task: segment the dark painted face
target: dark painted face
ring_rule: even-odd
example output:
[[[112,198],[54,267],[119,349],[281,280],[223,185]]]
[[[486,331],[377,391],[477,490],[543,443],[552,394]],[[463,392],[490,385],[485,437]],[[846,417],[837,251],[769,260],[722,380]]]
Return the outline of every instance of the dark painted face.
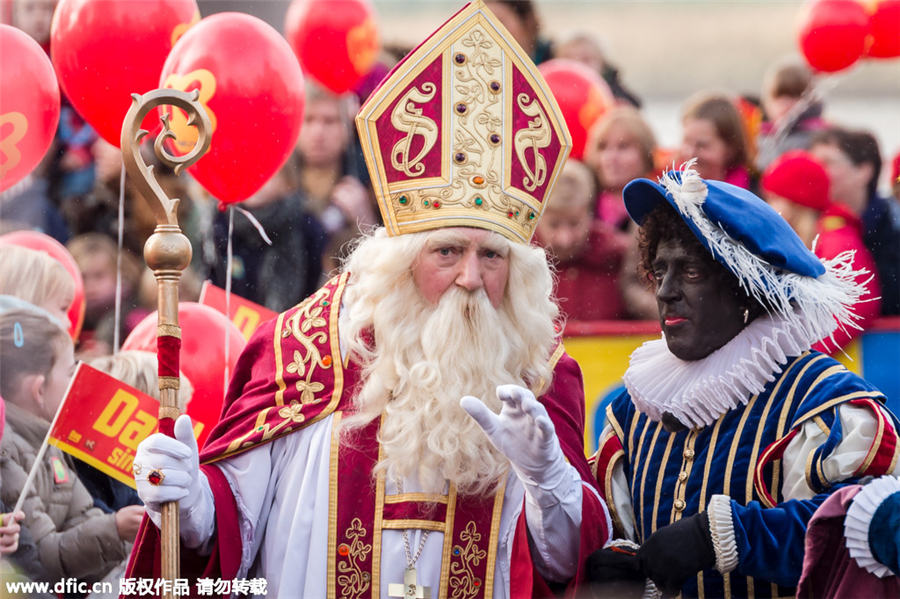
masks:
[[[667,240],[659,242],[651,271],[655,287],[661,326],[669,349],[675,356],[684,360],[696,360],[704,358],[724,345],[744,328],[743,315],[747,301],[737,287],[734,276],[702,248],[694,247],[685,248],[681,242],[674,240]]]

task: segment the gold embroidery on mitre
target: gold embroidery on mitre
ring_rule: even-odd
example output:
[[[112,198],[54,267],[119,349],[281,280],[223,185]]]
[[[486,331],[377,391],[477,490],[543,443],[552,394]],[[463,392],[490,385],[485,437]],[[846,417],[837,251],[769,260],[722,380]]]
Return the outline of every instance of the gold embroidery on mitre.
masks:
[[[471,520],[460,534],[460,540],[465,542],[465,546],[454,544],[453,551],[455,555],[459,551],[460,562],[454,562],[451,568],[450,586],[452,599],[466,599],[477,596],[483,581],[474,575],[473,568],[478,566],[481,561],[487,557],[487,552],[479,548],[478,543],[481,539],[481,534],[477,532],[475,523]]]
[[[547,147],[551,140],[551,131],[547,123],[547,118],[538,101],[527,94],[522,93],[517,96],[517,102],[521,110],[527,115],[533,118],[528,121],[528,127],[518,130],[515,134],[514,143],[517,157],[526,174],[521,182],[528,191],[533,191],[539,186],[544,184],[547,174],[547,163],[540,150]],[[531,168],[526,153],[530,148],[534,161],[534,169]]]
[[[391,153],[391,160],[393,168],[403,171],[406,175],[414,177],[421,175],[425,170],[425,166],[421,162],[437,141],[439,131],[435,121],[424,115],[421,108],[416,107],[416,103],[424,103],[432,100],[437,89],[433,82],[427,82],[422,85],[423,93],[414,87],[409,90],[394,107],[391,117],[391,122],[395,129],[407,133],[405,137],[394,144]],[[423,140],[423,146],[413,158],[409,156],[413,142],[417,136],[421,136]]]
[[[361,597],[369,588],[371,581],[371,576],[368,572],[364,572],[359,562],[364,561],[368,553],[372,551],[372,544],[364,543],[361,539],[365,538],[367,531],[362,525],[361,519],[357,517],[353,519],[344,534],[345,538],[351,542],[342,542],[337,548],[340,559],[337,565],[338,576],[337,581],[342,590],[341,596],[348,599],[355,599]]]
[[[388,234],[395,235],[455,226],[471,226],[495,231],[514,241],[529,242],[570,149],[571,139],[559,108],[536,67],[481,0],[475,0],[458,13],[400,63],[363,106],[356,119],[375,194]]]

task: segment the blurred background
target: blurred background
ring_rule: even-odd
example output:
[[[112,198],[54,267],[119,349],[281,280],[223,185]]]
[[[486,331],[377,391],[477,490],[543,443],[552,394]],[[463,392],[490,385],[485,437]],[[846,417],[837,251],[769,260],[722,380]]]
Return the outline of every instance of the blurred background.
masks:
[[[794,0],[688,0],[535,0],[542,36],[554,41],[577,31],[589,31],[600,41],[606,58],[619,69],[621,81],[643,101],[643,111],[663,148],[678,145],[681,133],[680,109],[685,99],[698,90],[715,89],[734,94],[759,96],[766,67],[787,55],[800,56],[797,40],[798,23],[807,2]],[[862,60],[842,72],[822,77],[818,87],[825,98],[825,118],[849,127],[868,129],[878,137],[883,155],[890,156],[900,150],[900,59],[883,60]],[[413,48],[465,2],[444,0],[373,0],[384,48]],[[225,11],[250,12],[282,31],[289,0],[198,0],[202,16]],[[887,185],[887,171],[882,184]]]

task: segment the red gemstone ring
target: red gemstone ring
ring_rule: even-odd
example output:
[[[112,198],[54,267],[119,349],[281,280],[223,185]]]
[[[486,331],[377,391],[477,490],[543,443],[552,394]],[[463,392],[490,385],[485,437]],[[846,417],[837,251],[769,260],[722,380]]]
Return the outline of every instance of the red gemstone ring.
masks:
[[[147,481],[151,484],[157,486],[161,484],[164,480],[165,476],[162,471],[158,468],[154,468],[148,473],[147,477]]]

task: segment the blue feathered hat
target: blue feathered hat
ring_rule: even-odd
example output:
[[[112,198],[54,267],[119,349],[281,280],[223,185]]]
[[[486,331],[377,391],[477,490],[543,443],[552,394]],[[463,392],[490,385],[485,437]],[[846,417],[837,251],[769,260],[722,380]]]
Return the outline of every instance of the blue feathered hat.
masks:
[[[856,281],[861,272],[852,269],[854,251],[849,250],[828,261],[823,261],[807,248],[785,220],[764,201],[749,191],[724,182],[702,179],[693,167],[695,160],[682,164],[682,171],[669,171],[656,182],[646,179],[635,179],[624,188],[623,197],[629,215],[639,226],[656,206],[664,202],[668,203],[715,258],[737,277],[748,294],[788,322],[805,343],[811,345],[832,335],[838,326],[858,328],[852,307],[865,292],[864,286]]]

